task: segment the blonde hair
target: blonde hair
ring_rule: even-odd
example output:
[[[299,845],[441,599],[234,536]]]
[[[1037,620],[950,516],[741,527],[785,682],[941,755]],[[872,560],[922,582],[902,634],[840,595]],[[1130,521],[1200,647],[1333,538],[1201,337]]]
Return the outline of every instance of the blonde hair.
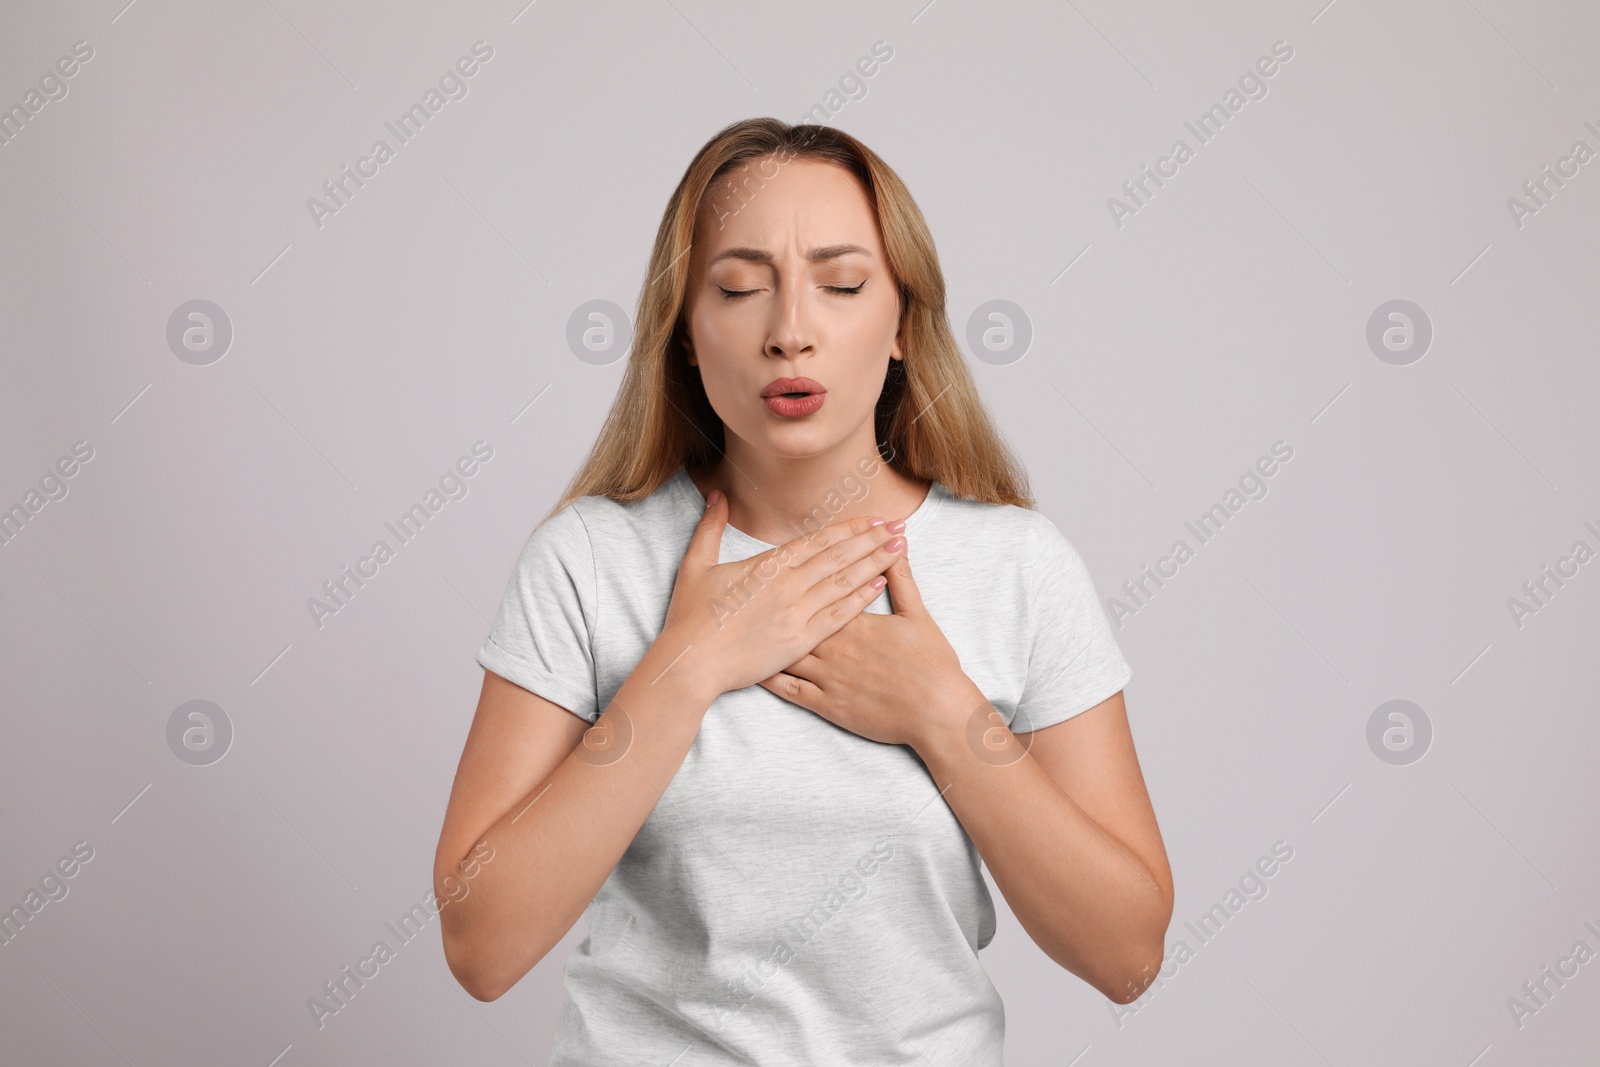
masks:
[[[698,151],[670,198],[656,235],[646,282],[638,300],[635,337],[618,394],[590,453],[546,518],[583,496],[602,495],[623,504],[644,498],[673,476],[680,465],[695,469],[722,456],[725,430],[683,348],[690,251],[696,222],[709,190],[745,161],[772,156],[781,164],[800,157],[839,165],[860,179],[874,210],[890,268],[901,295],[900,338],[905,359],[890,361],[874,419],[880,459],[905,475],[939,481],[956,496],[983,502],[1033,508],[1025,472],[990,420],[946,319],[946,287],[932,238],[921,213],[903,182],[881,158],[851,135],[827,126],[760,118],[731,123]]]

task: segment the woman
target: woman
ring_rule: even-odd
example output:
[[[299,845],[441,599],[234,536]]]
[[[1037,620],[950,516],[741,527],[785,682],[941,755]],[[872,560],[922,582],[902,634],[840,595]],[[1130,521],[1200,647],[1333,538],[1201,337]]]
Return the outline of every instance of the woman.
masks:
[[[570,958],[552,1064],[1001,1063],[1004,1008],[976,957],[996,928],[979,856],[1031,937],[1050,957],[1119,1003],[1134,1000],[1160,966],[1173,897],[1169,868],[1130,737],[1121,691],[1129,677],[1081,558],[1026,495],[1025,478],[991,426],[946,323],[943,281],[927,226],[901,181],[877,155],[839,130],[760,119],[733,124],[705,144],[674,192],[658,231],[625,380],[595,447],[560,502],[527,540],[478,661],[487,669],[435,859],[445,952],[452,973],[479,1000],[500,997],[587,913],[589,933]]]

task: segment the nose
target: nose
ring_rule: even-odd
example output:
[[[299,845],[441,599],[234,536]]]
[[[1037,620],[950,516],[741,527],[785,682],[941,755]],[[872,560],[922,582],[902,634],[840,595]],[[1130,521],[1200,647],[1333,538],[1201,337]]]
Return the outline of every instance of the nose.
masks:
[[[815,342],[808,301],[809,296],[805,282],[799,271],[781,279],[779,298],[772,303],[774,317],[765,345],[765,353],[771,357],[792,359],[815,352]]]

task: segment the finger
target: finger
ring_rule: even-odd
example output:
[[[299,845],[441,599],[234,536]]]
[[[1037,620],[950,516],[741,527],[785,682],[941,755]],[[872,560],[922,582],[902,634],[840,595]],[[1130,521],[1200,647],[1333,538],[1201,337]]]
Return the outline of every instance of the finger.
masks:
[[[727,506],[725,494],[713,489],[708,498],[707,505],[693,533],[686,556],[706,566],[717,566],[720,561],[720,548],[723,532],[727,522]]]
[[[800,603],[814,613],[867,584],[876,576],[884,574],[895,560],[904,554],[906,540],[903,534],[888,533],[886,526],[877,526],[831,550],[845,557],[843,566],[835,566],[830,573],[823,570]],[[819,559],[808,566],[814,569],[825,562]],[[863,549],[867,549],[859,558],[849,559]]]
[[[828,588],[830,583],[820,583],[811,592],[822,591],[823,595],[833,597],[832,601],[823,604],[809,619],[810,630],[808,634],[813,648],[845,626],[875,600],[887,581],[881,574],[857,588],[840,597],[835,590]]]
[[[821,689],[809,681],[784,672],[780,672],[760,682],[762,686],[785,700],[814,711],[820,707]]]
[[[821,660],[813,653],[808,653],[794,663],[784,669],[784,673],[810,682],[820,688],[821,670]]]
[[[791,567],[799,569],[821,555],[826,563],[826,553],[834,548],[848,543],[853,539],[874,529],[880,528],[884,520],[874,516],[863,516],[827,526],[795,538],[774,550],[779,557]],[[867,548],[839,560],[841,564],[857,558],[871,548]],[[836,566],[825,569],[833,570]]]
[[[805,563],[835,546],[846,543],[854,536],[871,528],[870,523],[882,524],[884,520],[871,517],[861,517],[817,529],[785,543],[748,557],[741,562],[747,573],[755,573],[765,582],[786,570],[795,570]],[[711,564],[720,563],[720,555],[712,553]],[[805,584],[809,586],[816,579],[807,579]]]
[[[897,560],[885,571],[892,611],[897,615],[925,614],[925,607],[912,575],[908,552],[902,551]]]

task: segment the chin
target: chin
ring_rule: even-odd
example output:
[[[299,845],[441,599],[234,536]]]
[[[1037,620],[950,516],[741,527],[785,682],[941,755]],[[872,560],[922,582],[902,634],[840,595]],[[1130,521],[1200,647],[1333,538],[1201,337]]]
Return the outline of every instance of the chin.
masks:
[[[804,425],[764,426],[755,436],[745,438],[762,451],[780,458],[798,460],[810,458],[824,453],[837,444],[836,435],[821,427]]]

